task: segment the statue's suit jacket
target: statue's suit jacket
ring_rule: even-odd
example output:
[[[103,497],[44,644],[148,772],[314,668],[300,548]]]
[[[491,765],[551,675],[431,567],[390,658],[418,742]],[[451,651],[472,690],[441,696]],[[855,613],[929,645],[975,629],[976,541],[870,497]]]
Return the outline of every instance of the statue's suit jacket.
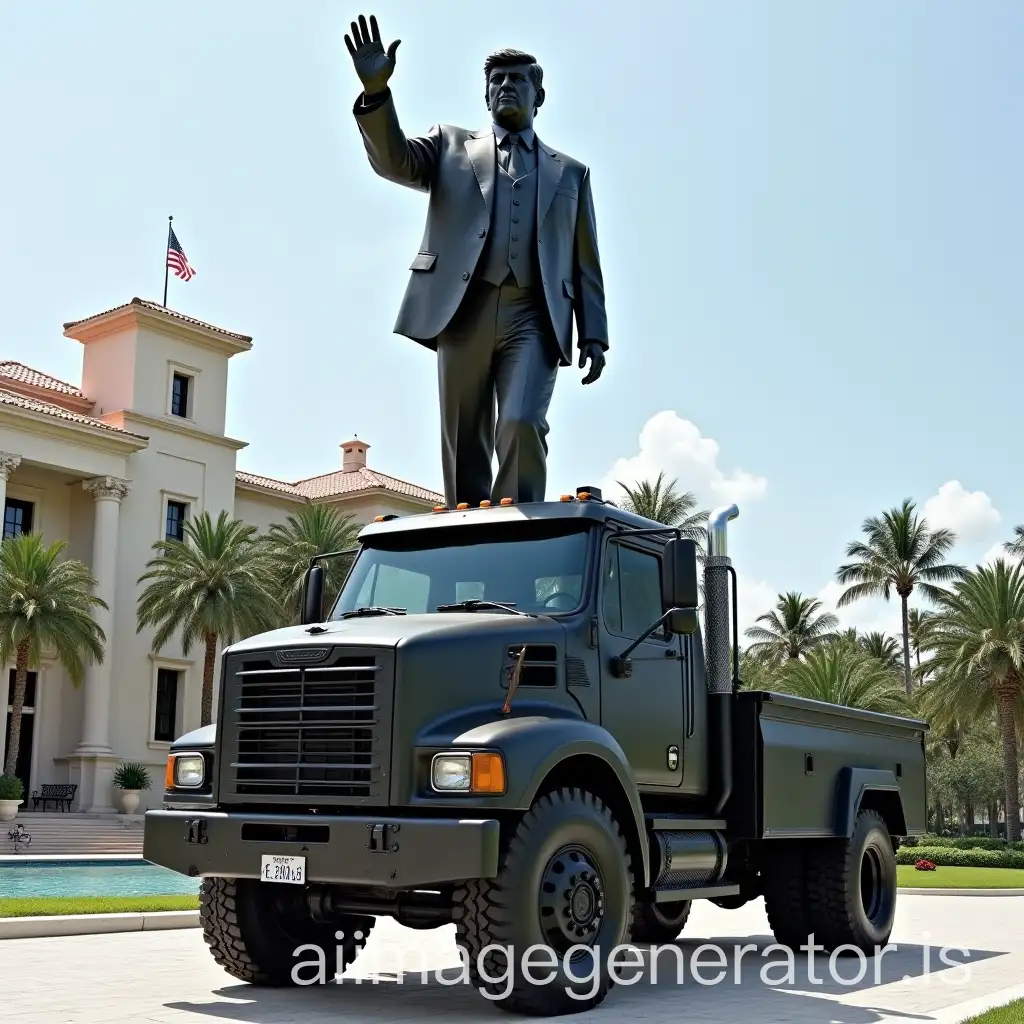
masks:
[[[410,279],[393,331],[436,350],[438,337],[456,313],[475,270],[491,225],[491,209],[497,165],[495,137],[492,130],[473,131],[437,124],[424,137],[408,138],[402,133],[390,90],[382,100],[365,108],[360,96],[353,109],[372,168],[383,178],[429,193],[428,215],[419,253],[412,261]],[[572,364],[572,321],[575,314],[578,339],[608,345],[606,313],[589,169],[579,162],[550,148],[538,138],[537,253],[547,308],[559,347],[562,366]]]

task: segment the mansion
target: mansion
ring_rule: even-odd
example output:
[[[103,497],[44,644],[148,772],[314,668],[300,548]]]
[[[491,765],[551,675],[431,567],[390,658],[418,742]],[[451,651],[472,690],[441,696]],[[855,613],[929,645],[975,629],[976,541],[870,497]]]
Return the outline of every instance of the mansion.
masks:
[[[76,387],[17,362],[0,362],[0,507],[4,509],[3,536],[37,530],[45,541],[66,540],[68,556],[89,564],[107,608],[96,613],[106,638],[104,662],[87,665],[84,686],[73,686],[59,663],[46,657],[28,680],[17,773],[26,785],[24,810],[31,810],[30,793],[48,783],[76,783],[75,810],[113,811],[112,775],[121,760],[147,765],[154,788],[143,795],[140,811],[160,804],[166,754],[172,739],[200,725],[202,646],[185,656],[176,641],[157,652],[152,649],[153,630],[136,630],[137,583],[161,538],[182,536],[182,523],[193,514],[226,511],[263,531],[304,504],[327,503],[365,523],[382,514],[425,512],[443,500],[441,495],[369,468],[365,441],[343,442],[339,467],[310,479],[286,482],[238,471],[235,457],[247,443],[224,435],[230,357],[250,350],[253,339],[199,321],[149,301],[135,298],[121,306],[64,326],[64,335],[84,346],[81,385]],[[0,735],[0,771],[9,728],[13,665],[0,673],[0,708],[6,709],[7,726]]]

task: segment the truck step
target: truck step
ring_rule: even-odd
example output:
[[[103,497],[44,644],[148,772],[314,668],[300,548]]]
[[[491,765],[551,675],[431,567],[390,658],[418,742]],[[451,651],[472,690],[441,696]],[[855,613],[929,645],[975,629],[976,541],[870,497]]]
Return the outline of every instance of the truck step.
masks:
[[[739,885],[729,884],[702,887],[655,889],[653,893],[655,903],[674,902],[685,900],[708,899],[739,895],[741,890]]]
[[[682,831],[687,830],[724,831],[728,825],[724,819],[715,819],[687,816],[682,816],[660,813],[649,813],[645,815],[647,828],[652,831]]]

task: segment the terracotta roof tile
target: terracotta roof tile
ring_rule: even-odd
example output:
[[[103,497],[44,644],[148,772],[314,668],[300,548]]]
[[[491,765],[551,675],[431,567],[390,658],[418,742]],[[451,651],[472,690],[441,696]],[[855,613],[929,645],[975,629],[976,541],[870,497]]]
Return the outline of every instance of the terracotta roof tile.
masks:
[[[0,378],[7,378],[37,388],[58,392],[62,394],[78,398],[85,397],[79,388],[16,361],[0,361]]]
[[[431,503],[443,502],[443,496],[423,487],[364,467],[350,472],[337,471],[290,483],[240,471],[235,475],[240,483],[263,487],[291,495],[299,499],[315,500],[370,490],[383,490]]]
[[[129,302],[83,319],[67,322],[63,325],[65,332],[71,328],[114,312],[126,309],[130,306],[136,306],[163,314],[179,320],[220,334],[240,341],[251,342],[253,337],[233,332],[188,316],[149,300],[134,297]]]
[[[146,437],[106,423],[98,418],[72,412],[60,406],[37,400],[9,391],[0,389],[0,404],[23,409],[56,417],[66,421],[99,428],[108,431],[145,441]]]

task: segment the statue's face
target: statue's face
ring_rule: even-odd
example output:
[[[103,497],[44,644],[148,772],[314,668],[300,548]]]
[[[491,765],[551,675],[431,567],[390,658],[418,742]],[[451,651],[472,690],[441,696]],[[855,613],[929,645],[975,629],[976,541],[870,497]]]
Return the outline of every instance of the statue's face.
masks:
[[[487,95],[488,105],[495,123],[511,131],[520,130],[532,124],[533,115],[541,100],[531,78],[529,64],[493,68],[487,83]]]

